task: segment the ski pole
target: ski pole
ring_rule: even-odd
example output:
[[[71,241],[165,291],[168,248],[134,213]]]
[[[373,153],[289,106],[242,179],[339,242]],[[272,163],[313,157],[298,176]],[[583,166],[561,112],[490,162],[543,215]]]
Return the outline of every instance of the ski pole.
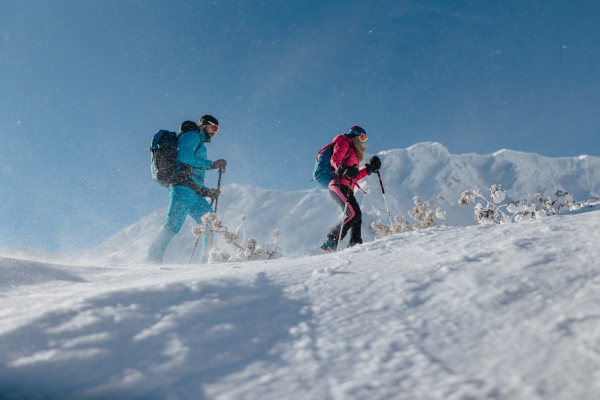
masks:
[[[340,226],[340,231],[337,244],[336,247],[336,253],[339,249],[339,245],[341,241],[343,228],[346,217],[346,213],[348,204],[348,200],[349,194],[346,197],[345,204],[343,213],[343,217],[342,222]],[[350,192],[352,189],[352,179],[350,179]]]
[[[210,241],[208,246],[205,250],[204,248],[204,253],[202,263],[206,263],[208,260],[208,254],[209,250],[213,247],[214,236],[214,232],[211,231],[211,236]],[[225,171],[224,168],[219,168],[219,174],[217,187],[217,191],[220,191],[221,182],[222,174]],[[219,196],[218,193],[215,199],[214,197],[214,205],[215,203],[214,211],[215,215],[217,213],[218,201]]]
[[[378,176],[382,192],[384,200],[390,221],[391,225],[393,225],[392,219],[387,202],[385,195],[385,193],[382,181],[379,170],[376,171]]]
[[[223,171],[224,172],[223,168],[219,168],[219,174],[218,181],[217,190],[220,191],[221,179]],[[214,213],[218,212],[217,211],[218,201],[218,194],[216,198],[217,199],[212,199],[215,200],[215,204]],[[212,206],[212,201],[211,203],[211,208]]]
[[[194,247],[189,260],[188,263],[189,264],[190,264],[196,249],[200,238],[201,237],[197,237],[197,239],[194,245]]]
[[[200,237],[197,237],[197,239],[194,245],[194,247],[189,260],[187,264],[190,264],[197,247],[200,239]],[[217,194],[216,201],[215,203],[215,198],[212,198],[210,203],[211,209],[214,202],[215,204],[214,212],[216,213],[218,202],[218,196]],[[220,190],[221,179],[222,175],[222,168],[219,168],[219,174],[218,181],[217,190]],[[211,233],[211,239],[210,246],[212,247],[213,235],[212,231]]]

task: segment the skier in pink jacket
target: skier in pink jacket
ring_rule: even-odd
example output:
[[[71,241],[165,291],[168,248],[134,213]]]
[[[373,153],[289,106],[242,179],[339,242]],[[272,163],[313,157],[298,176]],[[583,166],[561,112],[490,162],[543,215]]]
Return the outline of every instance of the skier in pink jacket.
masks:
[[[370,159],[370,163],[359,169],[360,162],[363,160],[366,147],[363,143],[368,139],[365,130],[359,126],[353,126],[347,134],[338,135],[334,139],[334,147],[330,163],[336,173],[328,185],[330,195],[342,209],[346,209],[341,236],[342,240],[350,230],[349,247],[362,243],[361,227],[362,215],[359,205],[354,195],[354,189],[358,181],[380,168],[381,164],[379,157],[375,156]],[[340,237],[341,223],[332,228],[321,248],[325,252],[335,251]]]

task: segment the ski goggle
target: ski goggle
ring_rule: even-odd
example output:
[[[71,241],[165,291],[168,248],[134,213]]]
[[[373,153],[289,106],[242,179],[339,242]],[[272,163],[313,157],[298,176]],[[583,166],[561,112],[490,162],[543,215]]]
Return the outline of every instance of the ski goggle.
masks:
[[[211,125],[213,129],[214,132],[218,132],[219,128],[219,126],[211,122],[206,121],[208,122],[207,123]]]
[[[351,136],[357,136],[359,139],[361,143],[366,141],[367,140],[367,136],[365,130],[359,126],[354,126],[350,129],[349,134]]]

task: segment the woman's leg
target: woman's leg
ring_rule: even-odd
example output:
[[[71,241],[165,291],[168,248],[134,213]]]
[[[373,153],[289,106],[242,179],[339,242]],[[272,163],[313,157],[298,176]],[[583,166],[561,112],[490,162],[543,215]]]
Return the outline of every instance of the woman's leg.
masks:
[[[342,230],[342,239],[346,236],[347,232],[351,229],[351,234],[349,246],[362,243],[361,234],[362,213],[355,197],[351,189],[346,186],[331,185],[330,188],[330,195],[343,210],[346,209],[346,212]],[[334,241],[334,246],[337,246],[337,242],[339,237],[339,233],[340,224],[333,227],[328,235],[329,239]]]

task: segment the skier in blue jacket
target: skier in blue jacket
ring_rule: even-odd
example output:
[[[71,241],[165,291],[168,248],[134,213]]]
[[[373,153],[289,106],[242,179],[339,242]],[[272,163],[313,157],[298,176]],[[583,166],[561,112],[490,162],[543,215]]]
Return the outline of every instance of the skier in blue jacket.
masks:
[[[185,121],[180,128],[181,133],[177,142],[178,175],[176,180],[169,188],[169,197],[170,201],[165,222],[160,231],[158,236],[148,249],[145,259],[145,263],[162,264],[165,252],[172,239],[180,230],[188,214],[199,224],[203,215],[214,211],[205,197],[215,198],[220,192],[216,189],[207,189],[204,185],[205,170],[218,168],[224,171],[226,164],[224,158],[212,162],[207,159],[207,152],[204,143],[209,142],[219,129],[217,119],[208,114],[200,118],[199,125],[192,121]],[[209,240],[209,234],[204,234],[202,238],[202,249],[199,260],[203,260],[205,250]]]

